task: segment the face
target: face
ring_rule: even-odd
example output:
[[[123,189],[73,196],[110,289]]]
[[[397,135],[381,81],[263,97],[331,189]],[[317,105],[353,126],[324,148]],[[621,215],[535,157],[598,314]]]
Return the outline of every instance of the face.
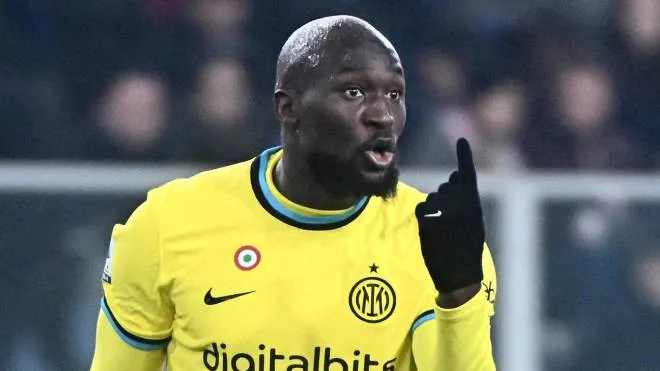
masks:
[[[380,46],[367,44],[361,47],[335,54],[337,59],[328,63],[330,67],[306,89],[301,98],[298,130],[294,134],[297,145],[308,163],[314,178],[330,192],[339,196],[355,196],[372,195],[386,198],[395,195],[398,173],[396,165],[396,144],[404,127],[406,115],[405,102],[405,84],[402,67],[397,54]]]
[[[198,79],[198,90],[195,99],[196,108],[200,115],[201,122],[215,130],[220,130],[244,122],[250,110],[251,97],[245,69],[238,61],[228,60],[217,60],[203,67]]]
[[[560,98],[559,102],[561,113],[570,130],[578,134],[590,135],[600,130],[602,126],[608,119],[612,110],[612,104],[614,91],[610,78],[605,71],[595,68],[586,67],[564,72],[560,77]]]
[[[214,35],[240,30],[250,17],[250,2],[241,0],[198,0],[190,2],[186,2],[192,19],[200,28],[205,34]]]
[[[152,76],[140,74],[128,74],[120,76],[107,93],[101,103],[99,114],[99,123],[108,136],[113,139],[118,146],[130,151],[138,152],[153,146],[161,135],[166,125],[167,89],[161,81]]]
[[[517,134],[523,122],[525,107],[525,96],[522,86],[514,82],[510,82],[495,86],[478,99],[476,105],[476,113],[484,132],[491,138],[511,138]]]
[[[653,0],[628,0],[623,2],[623,11],[620,13],[622,25],[626,34],[629,43],[637,50],[645,54],[654,54],[660,47],[660,2]]]

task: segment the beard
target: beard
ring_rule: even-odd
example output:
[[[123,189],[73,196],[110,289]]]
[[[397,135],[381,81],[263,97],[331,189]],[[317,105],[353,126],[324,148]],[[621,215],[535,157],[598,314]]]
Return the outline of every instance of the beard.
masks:
[[[396,153],[395,160],[378,179],[374,180],[367,178],[362,172],[358,164],[360,163],[360,156],[363,156],[364,150],[360,148],[346,159],[339,158],[335,155],[328,154],[317,151],[309,154],[307,161],[311,174],[315,181],[330,193],[334,195],[343,197],[348,196],[360,197],[365,196],[375,196],[388,200],[396,196],[397,185],[399,178],[399,171],[396,165]]]

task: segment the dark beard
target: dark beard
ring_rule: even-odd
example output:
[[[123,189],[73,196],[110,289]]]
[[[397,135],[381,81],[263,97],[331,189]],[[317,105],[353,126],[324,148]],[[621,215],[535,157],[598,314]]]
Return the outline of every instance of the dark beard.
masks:
[[[396,196],[397,185],[399,178],[399,171],[394,162],[386,171],[384,175],[376,182],[367,180],[361,173],[357,165],[358,157],[363,152],[359,150],[346,160],[339,159],[334,156],[319,152],[311,153],[308,157],[307,162],[314,180],[330,193],[334,195],[343,197],[348,196],[360,197],[365,196],[375,196],[388,200]]]

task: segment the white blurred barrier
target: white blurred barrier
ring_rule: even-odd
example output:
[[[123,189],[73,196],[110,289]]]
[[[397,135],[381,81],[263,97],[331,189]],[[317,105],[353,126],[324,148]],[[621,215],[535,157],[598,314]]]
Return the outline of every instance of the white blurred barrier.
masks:
[[[499,288],[496,318],[500,326],[495,340],[499,347],[498,370],[521,371],[542,370],[541,359],[541,311],[543,303],[540,236],[543,222],[540,207],[547,200],[595,199],[613,201],[645,201],[660,202],[660,175],[646,175],[587,173],[574,174],[558,173],[528,174],[480,174],[479,179],[481,194],[497,202],[497,235],[499,240],[490,242],[491,247],[497,251]],[[136,194],[174,178],[191,175],[204,168],[187,166],[134,166],[103,164],[91,164],[27,163],[9,162],[0,164],[0,193],[79,194]],[[402,178],[408,183],[424,191],[431,191],[447,178],[448,170],[404,169]]]

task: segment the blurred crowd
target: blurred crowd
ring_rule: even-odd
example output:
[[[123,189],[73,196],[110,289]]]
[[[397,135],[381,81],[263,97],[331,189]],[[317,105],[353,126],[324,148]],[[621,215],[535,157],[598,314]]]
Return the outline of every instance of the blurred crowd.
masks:
[[[0,15],[0,158],[160,162],[227,163],[246,159],[279,141],[278,126],[271,109],[275,59],[287,35],[304,22],[323,15],[346,13],[364,17],[385,33],[397,46],[405,66],[408,82],[409,125],[402,141],[402,164],[428,166],[453,164],[453,140],[464,135],[474,142],[480,168],[498,170],[544,169],[649,170],[660,167],[660,3],[656,0],[579,1],[564,5],[547,0],[494,2],[482,0],[440,2],[424,0],[385,3],[374,0],[344,0],[335,2],[232,0],[62,0],[4,0]]]
[[[0,0],[0,160],[41,160],[223,164],[249,159],[267,147],[279,144],[279,128],[271,109],[275,64],[280,47],[292,31],[310,19],[333,14],[352,14],[368,20],[390,38],[399,51],[406,71],[408,124],[400,145],[402,166],[455,167],[453,144],[460,135],[472,142],[479,170],[490,172],[522,172],[539,170],[656,171],[660,168],[660,0],[580,0],[565,2],[549,0],[384,1],[380,0],[290,1],[238,0]],[[547,370],[659,370],[660,358],[660,212],[658,205],[593,200],[589,202],[555,202],[544,207],[544,356]],[[92,350],[94,318],[98,312],[100,273],[111,225],[123,221],[141,197],[26,196],[0,194],[0,282],[10,283],[1,288],[0,318],[16,319],[0,338],[0,369],[49,369],[29,363],[37,352],[53,370],[85,369]]]

